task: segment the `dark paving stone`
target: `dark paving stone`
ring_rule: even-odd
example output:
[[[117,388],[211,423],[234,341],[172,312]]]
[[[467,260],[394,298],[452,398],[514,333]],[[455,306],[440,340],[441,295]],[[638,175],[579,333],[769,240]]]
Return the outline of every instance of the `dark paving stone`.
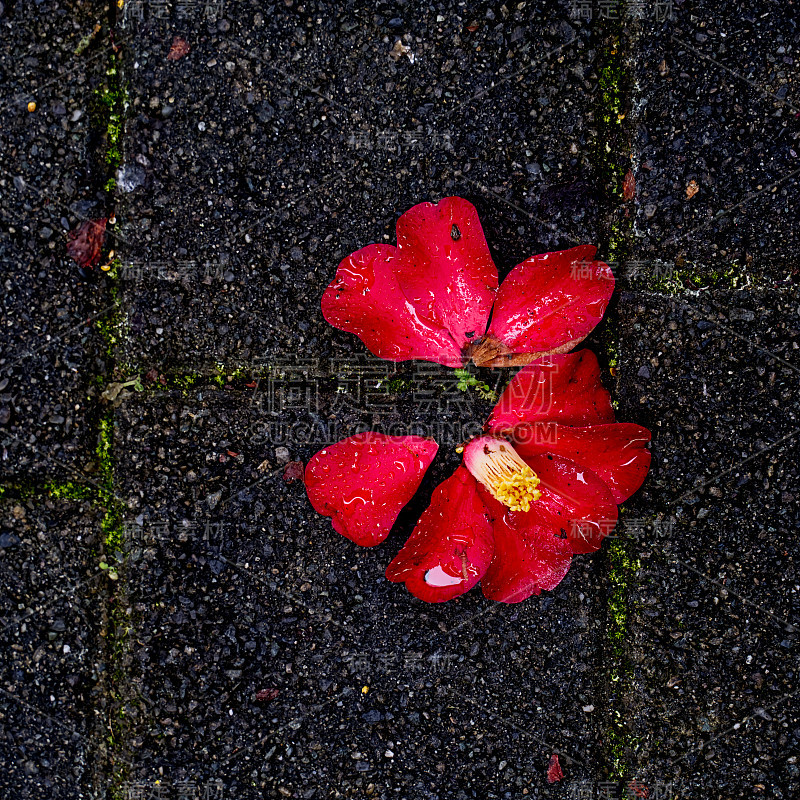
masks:
[[[223,20],[206,16],[130,19],[125,75],[130,87],[131,117],[126,132],[125,191],[120,191],[124,301],[130,334],[122,355],[132,364],[169,371],[212,370],[219,362],[229,369],[261,357],[311,352],[322,356],[350,352],[354,339],[325,325],[318,302],[342,257],[373,241],[393,241],[396,218],[415,203],[459,193],[477,205],[501,273],[533,253],[598,240],[601,188],[590,160],[598,136],[592,114],[596,84],[594,35],[554,2],[482,13],[474,19],[455,3],[417,10],[395,25],[387,7],[364,4],[346,10],[320,3],[265,8],[259,3],[226,4]],[[188,41],[190,52],[177,62],[166,58],[176,34]],[[389,54],[401,36],[410,52],[394,60]]]
[[[557,749],[567,776],[592,778],[604,770],[605,693],[603,686],[606,592],[602,557],[580,557],[557,591],[512,608],[488,603],[476,592],[442,606],[424,605],[382,576],[388,561],[402,544],[438,482],[450,474],[460,456],[444,446],[422,488],[383,546],[361,550],[334,533],[328,521],[311,512],[302,484],[285,484],[273,442],[254,435],[263,425],[263,412],[239,391],[208,386],[186,392],[135,396],[119,409],[117,439],[119,492],[126,505],[129,560],[126,586],[136,626],[126,667],[131,782],[151,786],[160,774],[204,786],[217,780],[235,797],[330,796],[420,797],[496,797],[527,792],[534,796],[561,796],[544,780],[549,757]],[[305,460],[320,446],[283,440],[293,458]]]
[[[2,352],[0,356],[0,477],[73,479],[81,474],[95,447],[91,427],[93,401],[89,399],[93,375],[103,371],[97,359],[101,341],[93,325],[111,310],[101,276],[85,282],[65,252],[66,233],[87,218],[103,217],[105,211],[95,189],[102,184],[102,168],[92,158],[99,141],[91,121],[92,90],[102,78],[107,52],[97,45],[76,56],[74,51],[100,18],[100,4],[51,2],[27,4],[5,3],[0,18],[0,106],[3,122],[0,132],[0,261],[4,275],[2,306]],[[30,100],[37,102],[32,114],[27,107]]]
[[[98,520],[87,503],[3,500],[0,504],[0,641],[4,656],[0,664],[0,759],[4,765],[0,781],[0,793],[7,798],[87,798],[98,785],[96,749],[98,713],[104,706],[97,693],[103,662],[99,647],[99,631],[103,611],[99,595],[107,578],[97,570],[97,558],[91,554],[100,548]]]
[[[800,784],[796,759],[800,722],[796,694],[800,616],[798,592],[798,441],[800,358],[800,291],[788,290],[671,297],[626,294],[620,301],[624,418],[636,418],[654,430],[652,478],[627,510],[632,552],[640,561],[629,650],[633,664],[633,683],[628,703],[630,733],[638,743],[634,754],[641,779],[673,781],[690,797],[711,789],[721,797],[796,797]]]
[[[800,73],[797,61],[800,32],[793,7],[763,2],[744,4],[709,1],[697,3],[673,3],[674,21],[657,26],[645,22],[638,42],[635,72],[638,89],[635,146],[637,168],[636,219],[641,259],[683,260],[699,274],[713,275],[737,265],[738,271],[759,275],[770,284],[786,280],[797,268],[800,245],[791,210],[800,199]],[[700,191],[688,200],[687,188],[693,180]]]

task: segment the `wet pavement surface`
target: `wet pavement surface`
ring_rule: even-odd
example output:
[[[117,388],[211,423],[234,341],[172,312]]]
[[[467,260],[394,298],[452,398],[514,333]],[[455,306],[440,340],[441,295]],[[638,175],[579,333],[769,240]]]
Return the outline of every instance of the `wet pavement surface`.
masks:
[[[99,360],[102,343],[91,324],[112,310],[103,289],[81,282],[65,252],[66,233],[86,219],[104,216],[105,200],[89,187],[102,166],[93,164],[101,146],[90,117],[92,93],[104,71],[107,48],[98,48],[79,60],[73,53],[96,20],[87,6],[33,4],[27,25],[7,5],[0,19],[0,103],[3,119],[0,135],[0,189],[3,199],[1,209],[0,262],[3,266],[3,348],[0,360],[0,412],[3,441],[0,475],[8,482],[22,478],[72,480],[84,477],[93,443],[92,377],[104,370]]]
[[[632,501],[620,534],[627,537],[638,568],[630,651],[632,659],[630,725],[646,783],[669,771],[693,795],[707,789],[712,774],[722,796],[734,796],[745,787],[769,786],[774,796],[792,797],[799,787],[795,756],[800,736],[800,713],[796,704],[798,591],[797,580],[798,471],[795,426],[799,411],[797,391],[800,326],[799,291],[737,291],[695,298],[626,295],[621,302],[620,329],[628,331],[622,366],[627,412],[655,431],[650,484]]]
[[[0,193],[0,253],[4,266],[3,348],[0,357],[0,629],[3,639],[0,727],[4,793],[14,797],[237,798],[795,797],[800,789],[798,689],[798,393],[800,330],[796,204],[800,174],[800,36],[791,6],[696,3],[648,4],[637,21],[619,4],[353,4],[135,1],[124,4],[44,1],[0,4]],[[595,242],[620,279],[609,317],[587,342],[598,355],[620,419],[652,430],[653,469],[643,487],[624,507],[616,536],[593,556],[579,556],[558,588],[515,606],[489,603],[477,590],[445,605],[425,605],[383,575],[436,488],[461,461],[454,447],[479,429],[492,404],[457,390],[452,371],[434,364],[380,362],[321,317],[319,300],[342,257],[371,242],[395,242],[395,221],[410,205],[452,194],[475,203],[501,276],[530,254]],[[302,483],[285,480],[286,465],[364,428],[436,436],[440,453],[385,544],[358,549],[311,510]],[[112,215],[102,261],[82,275],[65,251],[67,230]],[[513,372],[483,370],[479,377],[502,388]],[[548,784],[548,762],[557,753],[565,778]],[[125,112],[119,141],[107,108]]]
[[[109,702],[102,696],[101,631],[103,579],[88,553],[98,542],[100,530],[96,514],[87,503],[45,501],[41,503],[5,501],[0,506],[0,575],[2,579],[2,683],[0,687],[0,750],[4,767],[1,782],[4,796],[27,798],[75,798],[78,788],[102,779],[95,743],[99,732],[95,709],[100,713]]]

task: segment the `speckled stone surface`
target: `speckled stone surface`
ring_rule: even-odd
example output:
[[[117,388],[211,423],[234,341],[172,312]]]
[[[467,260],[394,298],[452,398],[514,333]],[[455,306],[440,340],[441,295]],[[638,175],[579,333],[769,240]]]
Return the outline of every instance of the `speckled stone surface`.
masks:
[[[115,11],[104,2],[0,2],[0,255],[5,267],[0,367],[0,605],[4,619],[0,704],[1,792],[15,797],[422,798],[626,797],[673,798],[795,797],[798,793],[797,634],[797,449],[800,300],[797,285],[798,34],[793,5],[671,2],[646,6],[639,21],[586,3],[420,4],[132,0]],[[476,204],[501,277],[532,253],[596,242],[620,280],[608,319],[590,338],[621,419],[652,429],[653,468],[643,489],[624,505],[616,539],[593,556],[580,556],[556,590],[517,606],[491,605],[477,590],[444,605],[424,605],[383,575],[438,485],[460,462],[455,446],[478,431],[492,404],[458,391],[452,371],[433,365],[389,365],[368,357],[357,338],[326,325],[318,303],[340,260],[369,242],[394,242],[395,221],[409,206],[457,194]],[[301,483],[283,480],[287,462],[305,462],[323,445],[368,428],[436,436],[441,451],[386,542],[374,549],[358,549],[312,511]],[[113,212],[117,281],[98,269],[81,276],[65,252],[66,230]],[[121,164],[113,164],[96,103],[115,51],[126,109]],[[113,404],[99,397],[109,383],[139,377]],[[557,752],[565,778],[547,783],[548,762]],[[478,376],[501,389],[511,372]],[[119,311],[113,342],[99,329]],[[92,503],[63,499],[83,490]]]
[[[92,92],[102,77],[109,47],[89,48],[78,58],[74,51],[102,14],[89,3],[27,3],[27,12],[7,2],[0,17],[0,198],[0,262],[3,274],[0,367],[0,477],[4,480],[35,478],[80,479],[93,451],[92,375],[97,372],[103,343],[94,326],[112,310],[102,284],[81,279],[65,252],[66,233],[88,219],[105,216],[105,202],[93,192],[104,166],[97,162],[99,141],[91,117]],[[29,102],[35,102],[35,111],[28,111]]]
[[[0,504],[0,635],[3,655],[0,665],[0,756],[4,765],[0,781],[3,796],[25,798],[90,798],[104,789],[103,757],[97,746],[103,718],[110,708],[102,692],[105,665],[100,654],[99,634],[103,612],[106,575],[98,569],[99,521],[88,503],[68,502],[3,500]]]

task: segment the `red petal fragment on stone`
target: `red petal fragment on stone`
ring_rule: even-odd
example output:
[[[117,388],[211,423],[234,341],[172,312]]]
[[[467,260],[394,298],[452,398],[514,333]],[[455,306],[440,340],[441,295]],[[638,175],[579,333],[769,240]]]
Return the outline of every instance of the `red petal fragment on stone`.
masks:
[[[182,58],[187,55],[191,48],[188,42],[181,37],[175,36],[174,38],[167,56],[167,60],[174,61],[180,60]]]
[[[567,250],[532,256],[514,268],[499,288],[488,335],[500,340],[512,353],[528,353],[537,356],[571,349],[586,337],[602,318],[612,295],[615,281],[610,268],[605,263],[592,260],[597,248],[591,245],[585,245]]]
[[[551,421],[577,426],[614,422],[614,414],[609,393],[602,385],[600,369],[596,356],[589,350],[584,349],[575,353],[547,356],[521,369],[504,391],[485,426],[488,432],[512,432],[518,424]]]
[[[552,527],[560,531],[560,535],[568,540],[573,553],[586,553],[598,550],[603,540],[615,527],[619,512],[610,490],[602,480],[590,470],[579,466],[568,459],[553,455],[537,455],[524,459],[542,481],[537,487],[543,495],[533,505],[537,514],[549,517]]]
[[[321,303],[323,316],[329,324],[358,336],[372,353],[381,358],[392,361],[415,359],[431,361],[452,367],[462,366],[461,346],[457,345],[447,330],[421,318],[414,306],[401,291],[397,276],[409,267],[409,262],[396,247],[380,244],[372,244],[359,250],[342,261],[337,270],[336,276],[323,295]]]
[[[77,228],[69,232],[66,247],[67,253],[80,268],[90,268],[100,260],[105,237],[107,218],[93,220],[86,220]]]
[[[568,541],[559,537],[559,530],[548,516],[536,513],[536,502],[529,512],[514,512],[498,502],[481,488],[480,493],[486,504],[493,521],[495,548],[494,557],[481,583],[483,593],[488,599],[509,603],[518,603],[541,591],[554,589],[569,571],[572,555],[572,549]]]
[[[620,423],[604,424],[585,427],[573,427],[551,423],[535,423],[516,427],[514,431],[514,447],[523,458],[544,453],[560,455],[569,459],[578,465],[589,469],[606,483],[616,503],[624,502],[641,486],[649,470],[651,455],[646,446],[652,436],[646,428],[632,423]]]
[[[400,511],[412,498],[439,447],[433,440],[415,436],[388,436],[380,433],[368,432],[350,437],[320,451],[311,458],[305,470],[305,484],[311,504],[318,513],[331,517],[334,529],[360,546],[375,546],[386,538]]]
[[[301,461],[291,461],[286,464],[283,474],[283,480],[287,483],[291,484],[303,479],[304,475],[304,468]]]
[[[489,567],[494,549],[491,524],[486,507],[478,494],[476,481],[463,465],[434,491],[431,502],[404,546],[386,570],[386,577],[392,582],[404,582],[411,593],[425,602],[443,602],[465,593],[479,581]]]
[[[448,329],[459,348],[464,347],[484,335],[498,284],[498,276],[475,206],[460,197],[446,197],[437,204],[427,202],[416,205],[400,217],[397,223],[397,241],[404,258],[402,271],[396,271],[402,291],[417,310],[418,315],[433,324]]]
[[[564,775],[559,762],[559,758],[557,754],[553,754],[550,759],[547,772],[547,779],[548,783],[552,783],[557,782],[563,779]]]

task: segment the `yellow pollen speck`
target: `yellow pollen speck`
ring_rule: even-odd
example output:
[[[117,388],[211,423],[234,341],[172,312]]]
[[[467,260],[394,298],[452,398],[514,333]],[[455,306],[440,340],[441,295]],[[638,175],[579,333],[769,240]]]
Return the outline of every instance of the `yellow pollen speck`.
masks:
[[[494,496],[501,502],[513,510],[526,512],[530,510],[530,504],[540,499],[542,493],[536,487],[540,484],[540,479],[527,465],[525,469],[498,483],[496,488],[489,487]]]
[[[456,453],[459,454],[463,453],[464,449],[464,447],[462,446],[458,446],[456,449]]]
[[[30,112],[34,112],[36,110],[37,106],[35,101],[30,101],[27,106],[27,110]]]
[[[470,459],[469,468],[472,473],[490,492],[494,498],[514,511],[529,512],[531,504],[541,498],[542,492],[537,488],[541,481],[534,471],[523,461],[509,443],[492,443],[484,446],[480,454]]]
[[[369,690],[369,687],[365,685],[366,686],[363,686],[361,690],[362,694],[367,694]]]

